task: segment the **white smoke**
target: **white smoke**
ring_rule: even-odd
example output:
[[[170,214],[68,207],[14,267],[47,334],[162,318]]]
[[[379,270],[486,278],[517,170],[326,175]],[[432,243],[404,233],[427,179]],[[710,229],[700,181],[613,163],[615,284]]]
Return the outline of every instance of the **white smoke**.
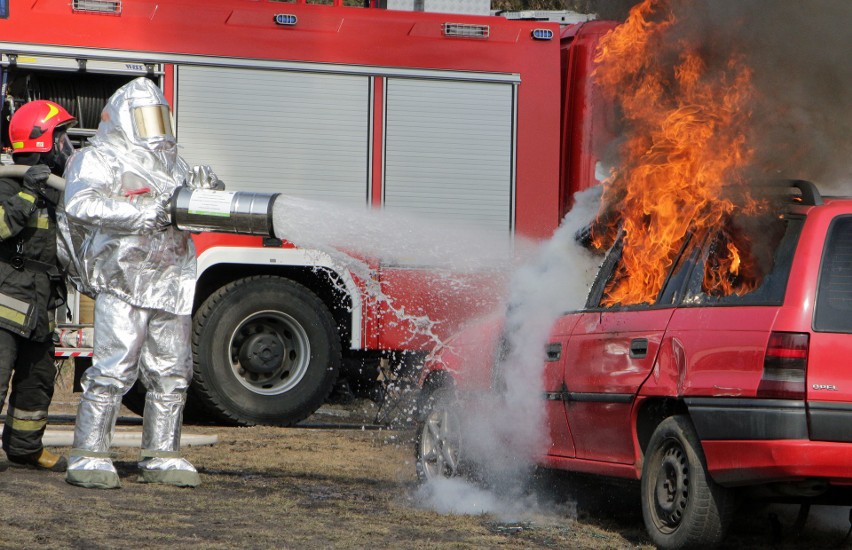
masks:
[[[461,478],[437,478],[419,488],[416,496],[419,502],[426,507],[442,514],[469,515],[492,514],[502,516],[514,513],[523,513],[523,508],[517,506],[507,510],[507,502],[501,500],[490,491],[476,486]]]
[[[504,337],[507,353],[498,366],[505,384],[505,391],[475,401],[467,400],[461,403],[463,459],[470,461],[482,485],[458,481],[451,485],[439,480],[427,482],[423,504],[438,512],[460,508],[459,489],[464,487],[488,512],[509,515],[516,513],[518,502],[527,498],[531,471],[537,460],[547,451],[548,437],[546,430],[542,376],[545,357],[545,348],[552,325],[564,313],[581,308],[599,267],[600,257],[592,254],[576,242],[575,234],[594,219],[600,203],[600,187],[577,193],[575,205],[552,238],[541,245],[534,257],[515,272],[510,285]],[[458,351],[476,354],[491,354],[492,350],[472,349]],[[489,491],[483,494],[483,486]]]
[[[418,495],[423,505],[443,513],[492,513],[509,516],[535,507],[524,493],[531,468],[546,449],[543,390],[541,381],[545,345],[553,322],[564,312],[581,308],[600,261],[576,243],[575,233],[593,221],[600,203],[600,187],[575,195],[576,204],[550,240],[535,246],[520,240],[511,241],[506,234],[417,218],[412,214],[354,208],[285,196],[277,198],[272,217],[277,236],[305,249],[316,250],[333,259],[337,269],[347,270],[363,281],[371,281],[371,264],[418,266],[435,271],[448,289],[476,292],[476,288],[462,288],[478,273],[488,273],[492,286],[482,289],[494,303],[509,304],[504,337],[509,352],[500,367],[507,387],[498,397],[468,403],[463,427],[467,458],[474,461],[486,484],[476,488],[461,480],[429,482]],[[393,310],[395,298],[368,284],[366,291]],[[416,324],[439,346],[445,345],[432,331],[432,320],[420,320]],[[477,353],[490,353],[494,350],[473,350]],[[403,318],[407,312],[396,311]]]

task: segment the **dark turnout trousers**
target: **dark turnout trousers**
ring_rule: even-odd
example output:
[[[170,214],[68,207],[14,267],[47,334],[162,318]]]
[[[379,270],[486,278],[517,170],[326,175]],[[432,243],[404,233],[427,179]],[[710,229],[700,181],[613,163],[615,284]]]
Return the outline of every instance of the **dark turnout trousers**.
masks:
[[[1,409],[11,382],[11,389],[2,436],[2,447],[8,456],[24,456],[39,452],[42,448],[42,437],[46,427],[49,407],[53,395],[56,370],[54,359],[54,346],[51,340],[43,342],[26,339],[0,328],[0,409]]]

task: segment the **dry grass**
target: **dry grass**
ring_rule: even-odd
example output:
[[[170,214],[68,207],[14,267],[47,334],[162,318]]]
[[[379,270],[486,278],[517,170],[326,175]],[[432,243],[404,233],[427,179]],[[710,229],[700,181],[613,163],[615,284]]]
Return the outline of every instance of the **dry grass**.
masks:
[[[124,487],[113,491],[86,490],[67,485],[60,474],[13,468],[0,458],[0,517],[3,521],[0,548],[236,548],[370,548],[431,549],[490,548],[508,549],[549,548],[651,548],[641,520],[635,486],[609,486],[565,476],[543,474],[538,484],[546,489],[539,500],[550,513],[531,513],[512,521],[488,515],[442,515],[422,507],[417,496],[410,430],[186,426],[184,432],[218,435],[216,446],[184,448],[185,455],[200,469],[203,485],[195,490],[139,484],[135,480],[136,449],[120,448],[117,463]],[[773,535],[767,509],[750,506],[740,516],[728,544],[730,548],[772,547]],[[369,422],[376,412],[367,401],[354,407],[325,407],[309,421],[314,424]],[[844,526],[825,528],[809,527],[801,537],[786,539],[783,548],[834,547],[844,535]],[[76,400],[61,383],[52,413],[73,414]]]
[[[590,547],[580,540],[602,541],[600,547],[634,547],[620,535],[576,523],[568,518],[544,517],[519,524],[505,524],[489,516],[445,516],[419,508],[415,499],[416,486],[407,435],[396,431],[307,429],[191,427],[192,433],[216,433],[220,441],[212,447],[185,447],[185,455],[200,468],[204,485],[194,490],[144,485],[135,482],[135,450],[121,448],[116,462],[124,486],[118,491],[84,490],[64,484],[62,475],[8,467],[6,461],[0,461],[0,507],[4,517],[3,547],[97,548],[166,547],[224,548],[523,548]]]

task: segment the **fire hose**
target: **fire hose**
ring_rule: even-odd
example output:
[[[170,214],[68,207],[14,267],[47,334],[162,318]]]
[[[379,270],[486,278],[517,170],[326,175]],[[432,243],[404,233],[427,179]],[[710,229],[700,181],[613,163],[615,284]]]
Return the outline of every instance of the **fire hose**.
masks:
[[[4,165],[0,167],[0,177],[4,177],[16,179],[22,179],[26,172],[30,167],[26,165]],[[47,184],[50,186],[60,191],[64,191],[65,187],[65,180],[58,176],[52,174],[48,177]]]
[[[197,189],[181,186],[176,189],[170,200],[170,209],[172,224],[178,229],[194,232],[220,232],[240,234],[274,236],[273,219],[273,207],[279,193],[238,192]],[[29,167],[25,165],[0,165],[0,176],[21,179]],[[60,191],[65,190],[65,179],[51,174],[47,181],[48,185]]]

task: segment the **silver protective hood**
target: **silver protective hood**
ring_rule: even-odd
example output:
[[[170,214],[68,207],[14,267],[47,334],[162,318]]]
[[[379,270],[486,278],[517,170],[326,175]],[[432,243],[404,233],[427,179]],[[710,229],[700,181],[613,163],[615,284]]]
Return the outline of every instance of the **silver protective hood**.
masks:
[[[112,294],[135,306],[163,310],[177,314],[191,314],[196,272],[195,250],[188,234],[171,227],[162,228],[162,215],[165,205],[177,187],[184,184],[190,170],[187,164],[177,153],[176,143],[165,121],[159,126],[166,132],[151,132],[157,124],[149,124],[144,136],[137,131],[138,115],[134,116],[134,109],[152,108],[161,112],[168,106],[161,90],[148,79],[140,77],[118,89],[104,108],[101,122],[89,145],[69,158],[65,173],[66,185],[64,205],[58,216],[60,231],[60,259],[66,263],[70,279],[80,291],[91,296],[104,292]]]
[[[161,90],[149,79],[140,77],[120,88],[108,101],[102,112],[101,119],[96,134],[90,141],[93,145],[107,145],[130,152],[152,153],[168,170],[177,159],[177,146],[171,123],[171,117],[168,104]]]

